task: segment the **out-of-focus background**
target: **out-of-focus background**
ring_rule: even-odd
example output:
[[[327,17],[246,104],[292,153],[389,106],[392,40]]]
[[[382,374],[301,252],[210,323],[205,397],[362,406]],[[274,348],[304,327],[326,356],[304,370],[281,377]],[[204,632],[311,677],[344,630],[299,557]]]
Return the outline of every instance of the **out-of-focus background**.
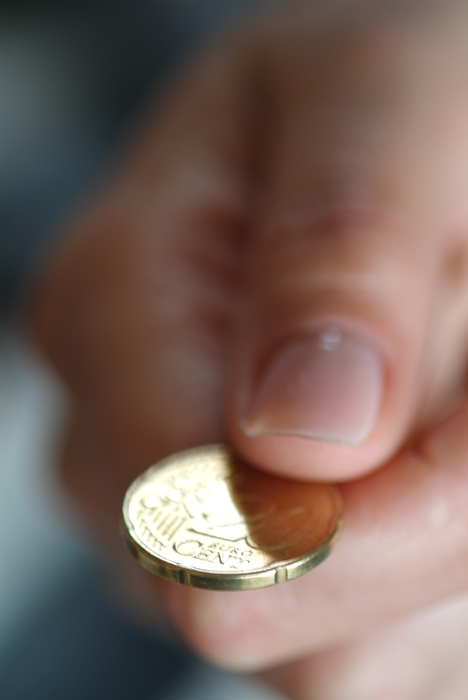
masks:
[[[99,179],[146,91],[160,85],[177,63],[187,59],[202,44],[239,21],[249,22],[249,13],[261,3],[249,0],[2,0],[0,7],[0,697],[4,700],[157,700],[267,700],[278,696],[249,682],[218,671],[194,658],[180,642],[157,634],[128,612],[111,590],[103,558],[68,508],[54,477],[54,463],[67,405],[63,391],[24,340],[20,319],[22,301],[28,282],[46,249],[52,245],[66,211]]]

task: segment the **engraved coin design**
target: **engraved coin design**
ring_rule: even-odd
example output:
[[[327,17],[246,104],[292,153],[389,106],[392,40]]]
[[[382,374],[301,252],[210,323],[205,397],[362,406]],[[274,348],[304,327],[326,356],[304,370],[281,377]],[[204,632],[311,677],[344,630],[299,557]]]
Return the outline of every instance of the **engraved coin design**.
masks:
[[[226,590],[245,590],[265,587],[301,576],[325,559],[329,553],[340,523],[342,507],[339,491],[331,485],[293,481],[267,474],[246,464],[223,445],[212,445],[186,451],[169,457],[146,471],[129,487],[123,505],[123,529],[128,547],[142,566],[161,577],[195,587]]]

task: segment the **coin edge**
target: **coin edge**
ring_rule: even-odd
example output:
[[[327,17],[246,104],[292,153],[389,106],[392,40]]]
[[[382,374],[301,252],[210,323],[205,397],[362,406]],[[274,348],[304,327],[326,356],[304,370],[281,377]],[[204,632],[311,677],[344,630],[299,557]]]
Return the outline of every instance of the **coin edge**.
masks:
[[[124,522],[122,522],[123,535],[128,550],[143,568],[164,579],[192,587],[213,590],[235,591],[260,589],[295,579],[305,574],[320,564],[328,557],[332,550],[342,525],[341,518],[330,537],[323,545],[306,556],[283,562],[279,565],[275,565],[261,570],[254,570],[242,574],[236,573],[212,572],[185,568],[174,564],[170,564],[154,555],[150,554],[133,539]]]

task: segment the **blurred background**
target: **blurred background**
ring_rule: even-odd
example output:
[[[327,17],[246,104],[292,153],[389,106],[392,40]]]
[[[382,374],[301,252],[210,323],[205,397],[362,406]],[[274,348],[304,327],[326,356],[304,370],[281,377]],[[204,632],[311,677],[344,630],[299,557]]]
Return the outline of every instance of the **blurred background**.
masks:
[[[177,640],[157,634],[124,607],[108,584],[104,560],[64,502],[54,478],[55,457],[67,405],[60,386],[30,349],[21,332],[21,305],[28,282],[45,251],[54,241],[65,213],[104,173],[114,150],[146,92],[162,83],[177,64],[189,58],[201,43],[240,22],[249,22],[249,13],[262,3],[253,0],[4,0],[0,4],[0,697],[4,700],[99,700],[131,698],[135,700],[265,700],[279,697],[247,681],[222,673],[197,660]]]

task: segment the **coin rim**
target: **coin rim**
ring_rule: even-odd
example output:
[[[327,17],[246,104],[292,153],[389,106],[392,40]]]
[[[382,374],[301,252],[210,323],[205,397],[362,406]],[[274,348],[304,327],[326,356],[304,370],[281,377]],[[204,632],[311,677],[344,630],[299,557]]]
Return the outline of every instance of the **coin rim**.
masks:
[[[135,531],[128,516],[129,504],[133,494],[152,472],[172,468],[175,458],[195,456],[202,453],[206,456],[207,452],[223,457],[231,457],[234,453],[224,444],[214,444],[209,446],[202,446],[182,451],[170,456],[151,466],[132,482],[125,495],[122,508],[121,531],[128,550],[145,569],[167,580],[202,589],[231,591],[240,590],[251,590],[263,588],[294,579],[306,573],[317,566],[327,558],[333,547],[342,524],[342,501],[341,494],[335,486],[328,485],[338,509],[337,525],[326,542],[320,547],[307,554],[244,573],[199,570],[195,567],[188,568],[171,563],[151,552],[132,535]]]

